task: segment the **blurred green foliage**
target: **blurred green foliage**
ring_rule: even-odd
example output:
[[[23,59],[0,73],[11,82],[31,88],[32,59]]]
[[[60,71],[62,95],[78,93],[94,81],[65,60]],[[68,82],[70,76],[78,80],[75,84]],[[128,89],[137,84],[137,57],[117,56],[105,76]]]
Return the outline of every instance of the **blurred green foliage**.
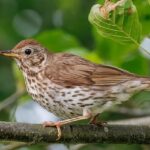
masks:
[[[124,45],[119,44],[111,40],[104,38],[99,35],[88,21],[88,17],[91,7],[97,2],[102,3],[103,0],[62,0],[25,0],[27,1],[19,0],[0,0],[0,49],[11,49],[18,42],[23,39],[28,38],[34,38],[41,42],[45,46],[51,51],[56,52],[60,52],[62,51],[74,53],[90,60],[97,63],[102,63],[116,66],[141,75],[150,75],[150,61],[142,56],[136,46],[128,44]],[[0,57],[0,106],[4,99],[15,92],[19,84],[23,85],[24,82],[13,61],[6,58]],[[150,5],[148,5],[148,1],[133,0],[138,12],[140,21],[142,25],[142,39],[150,34]],[[91,145],[87,147],[86,146],[82,149],[93,149],[108,150],[131,149],[133,150],[144,149],[143,146],[137,145],[106,145],[98,144],[96,145]],[[0,117],[1,120],[12,120],[13,113],[16,107],[17,102],[2,111]],[[145,98],[145,100],[147,107],[150,106],[150,101],[148,102],[147,94],[142,95],[138,94],[135,99],[136,100],[130,101],[124,106],[136,107],[142,107],[140,102],[138,106],[136,105],[138,100],[139,101]],[[114,119],[110,113],[104,113],[104,119],[112,120],[117,118],[114,115]],[[29,148],[29,150],[33,150],[38,148],[35,146]],[[26,100],[26,95],[22,98],[20,99]],[[40,146],[40,149],[45,149],[44,146]],[[117,116],[118,119],[123,117],[121,116]],[[141,104],[145,104],[143,100]],[[18,106],[20,103],[18,99]]]

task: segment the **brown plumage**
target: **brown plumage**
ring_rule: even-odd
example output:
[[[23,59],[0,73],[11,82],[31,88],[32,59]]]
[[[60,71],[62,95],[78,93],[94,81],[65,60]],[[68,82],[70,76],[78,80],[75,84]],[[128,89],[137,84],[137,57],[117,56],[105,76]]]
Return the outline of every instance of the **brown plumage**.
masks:
[[[28,45],[39,45],[40,47],[40,44],[36,41],[32,39],[27,39],[29,40],[24,40],[18,43],[13,49],[15,50],[16,49],[20,49]]]
[[[123,82],[136,78],[136,76],[126,71],[121,70],[116,68],[104,65],[100,65],[92,63],[78,56],[72,54],[62,53],[57,53],[59,54],[54,54],[49,56],[50,63],[51,64],[47,66],[46,71],[46,75],[49,79],[57,84],[64,86],[79,86],[88,85],[93,86],[91,85],[104,86],[111,86],[116,85]]]
[[[113,105],[120,103],[127,100],[136,92],[150,89],[150,78],[142,77],[117,68],[104,65],[95,64],[78,56],[72,54],[64,53],[51,53],[47,51],[47,49],[42,46],[34,40],[29,39],[22,41],[18,44],[10,51],[1,51],[0,54],[3,55],[15,58],[16,61],[19,67],[22,71],[25,79],[27,90],[34,100],[38,102],[42,106],[49,111],[53,113],[59,117],[66,120],[61,121],[54,123],[50,122],[46,122],[44,126],[56,126],[58,130],[58,139],[61,135],[60,126],[74,121],[91,118],[104,111]]]

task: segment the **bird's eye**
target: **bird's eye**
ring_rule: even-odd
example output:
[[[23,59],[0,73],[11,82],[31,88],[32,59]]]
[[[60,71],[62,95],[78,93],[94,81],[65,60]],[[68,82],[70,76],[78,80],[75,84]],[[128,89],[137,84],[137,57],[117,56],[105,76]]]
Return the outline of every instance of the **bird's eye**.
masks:
[[[25,49],[25,53],[26,55],[30,55],[32,51],[31,49]]]

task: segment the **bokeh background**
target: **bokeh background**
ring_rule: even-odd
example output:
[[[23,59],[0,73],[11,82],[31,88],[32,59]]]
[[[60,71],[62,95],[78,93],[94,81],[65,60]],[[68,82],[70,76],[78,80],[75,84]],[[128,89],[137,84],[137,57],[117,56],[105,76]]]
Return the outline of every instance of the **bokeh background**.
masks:
[[[36,39],[40,42],[52,52],[70,52],[79,55],[96,63],[99,63],[116,66],[141,75],[150,76],[150,60],[141,53],[135,45],[120,45],[120,44],[102,37],[97,33],[88,20],[88,16],[91,6],[98,2],[102,3],[104,0],[95,1],[97,0],[25,0],[27,1],[19,0],[0,0],[0,49],[3,50],[13,48],[17,42],[27,38],[32,38]],[[58,120],[58,118],[40,108],[36,103],[31,102],[31,98],[25,91],[23,78],[16,65],[15,62],[7,58],[0,57],[0,120],[7,121],[14,121],[34,123],[40,123],[46,119],[53,120]],[[150,107],[150,92],[144,92],[134,96],[130,101],[118,106],[111,110],[102,114],[101,118],[105,120],[117,120],[127,118],[137,117],[145,115],[150,115],[149,107]],[[109,144],[91,144],[89,145],[78,145],[74,146],[66,145],[39,145],[25,146],[18,149],[23,150],[66,150],[70,149],[83,150],[87,150],[91,149],[98,150],[115,150],[119,149],[126,150],[124,149],[143,150],[150,147],[143,145],[127,145],[123,144],[117,145]],[[137,8],[139,14],[139,18],[142,25],[142,40],[150,35],[150,6],[146,0],[143,1],[139,0],[133,0]],[[1,142],[0,149],[4,148],[5,144]],[[142,113],[134,113],[129,112],[135,110]],[[6,143],[10,145],[14,143]]]

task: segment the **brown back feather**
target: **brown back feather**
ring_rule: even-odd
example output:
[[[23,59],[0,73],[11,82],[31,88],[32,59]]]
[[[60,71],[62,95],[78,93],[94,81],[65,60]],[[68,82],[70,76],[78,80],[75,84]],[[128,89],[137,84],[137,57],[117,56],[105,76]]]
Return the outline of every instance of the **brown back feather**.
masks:
[[[50,61],[45,73],[45,74],[49,79],[55,83],[66,87],[75,86],[89,85],[104,86],[110,86],[114,85],[119,84],[128,80],[130,80],[135,77],[134,75],[130,73],[113,67],[102,65],[98,65],[90,62],[78,56],[70,54],[62,53],[58,53],[49,56],[48,61]]]

